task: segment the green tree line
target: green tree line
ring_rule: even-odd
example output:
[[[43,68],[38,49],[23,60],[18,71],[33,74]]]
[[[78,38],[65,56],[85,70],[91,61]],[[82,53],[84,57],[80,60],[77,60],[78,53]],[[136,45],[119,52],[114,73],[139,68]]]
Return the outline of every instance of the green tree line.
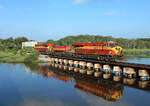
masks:
[[[91,35],[79,35],[77,36],[68,36],[55,41],[53,40],[48,40],[44,42],[40,42],[43,43],[51,43],[57,45],[71,45],[75,43],[79,43],[94,42],[101,42],[114,41],[118,42],[121,47],[127,49],[150,49],[150,38],[142,38],[132,39],[118,38],[114,38],[110,36]],[[0,50],[4,50],[17,49],[21,49],[21,46],[22,42],[27,41],[29,41],[28,38],[24,37],[12,38],[11,36],[10,38],[4,39],[0,39]]]
[[[20,37],[13,39],[15,38],[9,37],[11,38],[4,39],[0,39],[0,50],[4,50],[2,51],[8,50],[15,49],[19,50],[17,49],[21,49],[22,42],[27,41],[29,40],[25,37]]]

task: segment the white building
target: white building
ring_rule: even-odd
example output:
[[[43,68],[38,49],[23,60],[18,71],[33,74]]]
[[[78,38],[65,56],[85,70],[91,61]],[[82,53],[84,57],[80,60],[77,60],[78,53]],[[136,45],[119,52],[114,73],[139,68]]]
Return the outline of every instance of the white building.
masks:
[[[39,43],[36,41],[28,41],[26,42],[22,42],[22,48],[27,47],[35,47],[36,43],[37,44]]]

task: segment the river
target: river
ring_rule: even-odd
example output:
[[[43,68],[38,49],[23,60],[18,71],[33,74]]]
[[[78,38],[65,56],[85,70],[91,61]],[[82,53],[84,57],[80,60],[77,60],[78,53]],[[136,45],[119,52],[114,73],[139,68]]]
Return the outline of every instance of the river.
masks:
[[[62,72],[58,73],[56,72],[57,70],[54,71],[44,64],[14,64],[0,63],[0,106],[109,106],[145,106],[149,106],[150,104],[150,89],[144,89],[144,87],[140,86],[142,82],[138,82],[140,87],[133,87],[126,84],[122,84],[108,80],[109,81],[105,80],[106,81],[101,80],[98,84],[94,82],[92,81],[94,80],[88,81],[81,79],[83,78],[74,77],[71,75],[66,75],[66,74]],[[150,58],[144,58],[140,59],[134,58],[136,59],[128,59],[125,61],[130,62],[145,64],[150,64]],[[149,86],[149,82],[150,81],[146,82],[147,86]]]

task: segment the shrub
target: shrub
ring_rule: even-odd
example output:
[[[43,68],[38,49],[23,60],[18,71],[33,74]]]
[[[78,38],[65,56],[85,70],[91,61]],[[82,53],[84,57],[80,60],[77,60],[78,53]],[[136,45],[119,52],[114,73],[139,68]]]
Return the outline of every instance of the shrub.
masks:
[[[38,57],[35,55],[32,54],[28,56],[24,59],[24,62],[33,62],[38,60]]]

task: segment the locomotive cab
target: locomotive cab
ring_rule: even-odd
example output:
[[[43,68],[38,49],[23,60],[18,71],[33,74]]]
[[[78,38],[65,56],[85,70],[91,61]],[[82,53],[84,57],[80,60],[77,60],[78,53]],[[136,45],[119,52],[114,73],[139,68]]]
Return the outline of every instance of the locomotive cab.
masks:
[[[110,43],[109,41],[107,45],[109,45],[107,46],[111,48],[114,53],[112,54],[114,54],[121,57],[122,55],[122,49],[117,42],[114,42],[110,41]]]

